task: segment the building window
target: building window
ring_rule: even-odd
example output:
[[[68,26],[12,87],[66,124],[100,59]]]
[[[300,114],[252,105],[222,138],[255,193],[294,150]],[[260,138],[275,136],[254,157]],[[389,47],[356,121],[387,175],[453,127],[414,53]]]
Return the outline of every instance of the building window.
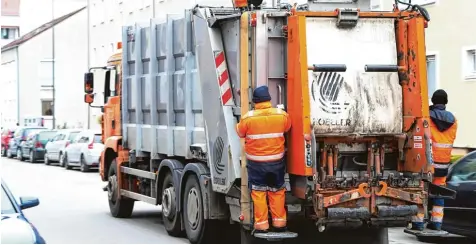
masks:
[[[9,39],[9,29],[7,28],[1,28],[1,35],[2,39]]]
[[[51,100],[43,100],[41,101],[42,109],[42,116],[52,116],[53,114],[53,101]]]
[[[463,51],[463,76],[464,80],[472,80],[476,79],[476,46],[474,47],[464,48]]]
[[[50,60],[41,60],[38,69],[38,77],[40,84],[41,87],[52,87],[53,85],[53,74],[52,76],[53,70],[53,60],[49,59]]]
[[[430,99],[432,95],[438,88],[438,72],[437,55],[435,54],[430,54],[426,56],[427,68],[427,75],[428,91],[428,95]]]

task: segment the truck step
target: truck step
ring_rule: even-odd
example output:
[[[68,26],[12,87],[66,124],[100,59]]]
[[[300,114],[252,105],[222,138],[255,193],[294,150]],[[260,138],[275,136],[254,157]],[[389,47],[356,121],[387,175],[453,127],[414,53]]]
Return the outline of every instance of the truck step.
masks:
[[[452,235],[452,234],[442,230],[438,231],[436,230],[424,229],[423,231],[408,229],[404,229],[404,232],[410,234],[414,235],[418,237],[448,237]]]
[[[269,241],[279,241],[285,239],[290,239],[298,237],[298,234],[294,232],[287,231],[285,232],[277,232],[259,233],[255,233],[254,235],[256,238],[265,239]]]

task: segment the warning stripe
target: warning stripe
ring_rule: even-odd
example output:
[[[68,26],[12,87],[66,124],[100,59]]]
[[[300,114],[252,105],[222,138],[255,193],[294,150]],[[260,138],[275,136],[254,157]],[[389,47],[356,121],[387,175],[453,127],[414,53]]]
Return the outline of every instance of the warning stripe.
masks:
[[[224,52],[220,51],[215,53],[215,61],[217,72],[218,83],[220,87],[221,100],[222,100],[223,105],[233,105],[232,97],[232,93],[230,84],[229,75],[226,64]]]

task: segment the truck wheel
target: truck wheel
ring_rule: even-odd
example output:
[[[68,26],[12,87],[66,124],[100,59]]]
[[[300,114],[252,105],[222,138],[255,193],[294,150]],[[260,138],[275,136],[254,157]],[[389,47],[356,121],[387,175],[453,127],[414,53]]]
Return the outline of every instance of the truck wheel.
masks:
[[[123,197],[121,199],[119,192],[119,188],[117,178],[117,166],[115,158],[111,163],[108,173],[108,184],[107,188],[108,192],[108,199],[109,203],[110,211],[113,217],[120,218],[127,218],[131,216],[133,210],[134,204],[134,200]],[[65,161],[65,166],[67,163]]]
[[[203,204],[201,189],[197,177],[193,175],[188,177],[184,191],[183,210],[185,231],[190,242],[194,244],[199,243],[209,243],[208,240],[213,237],[212,230],[212,221],[204,219],[203,207],[204,203]]]
[[[180,212],[178,213],[176,212],[177,208],[176,197],[177,189],[174,185],[173,178],[171,173],[167,173],[164,179],[162,187],[162,217],[164,224],[164,226],[168,234],[172,236],[178,236],[182,234],[181,225],[181,217]]]

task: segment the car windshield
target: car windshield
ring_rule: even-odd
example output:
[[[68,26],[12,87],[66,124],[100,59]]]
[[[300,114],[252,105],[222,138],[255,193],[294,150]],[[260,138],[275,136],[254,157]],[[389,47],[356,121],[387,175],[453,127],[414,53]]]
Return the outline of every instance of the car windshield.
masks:
[[[43,131],[45,129],[35,128],[28,128],[30,129],[25,129],[25,131],[24,135],[28,136],[33,134],[39,132]]]
[[[101,139],[101,137],[102,139],[101,134],[95,134],[94,136],[93,143],[102,143]]]
[[[73,141],[79,133],[80,132],[70,132],[68,139],[69,141]]]
[[[38,139],[41,140],[47,140],[51,139],[56,136],[57,132],[55,131],[42,131],[44,132],[40,132],[39,135]]]
[[[1,192],[2,190],[1,199],[1,214],[11,214],[16,213],[16,212],[15,208],[10,199],[6,193],[2,185]]]

